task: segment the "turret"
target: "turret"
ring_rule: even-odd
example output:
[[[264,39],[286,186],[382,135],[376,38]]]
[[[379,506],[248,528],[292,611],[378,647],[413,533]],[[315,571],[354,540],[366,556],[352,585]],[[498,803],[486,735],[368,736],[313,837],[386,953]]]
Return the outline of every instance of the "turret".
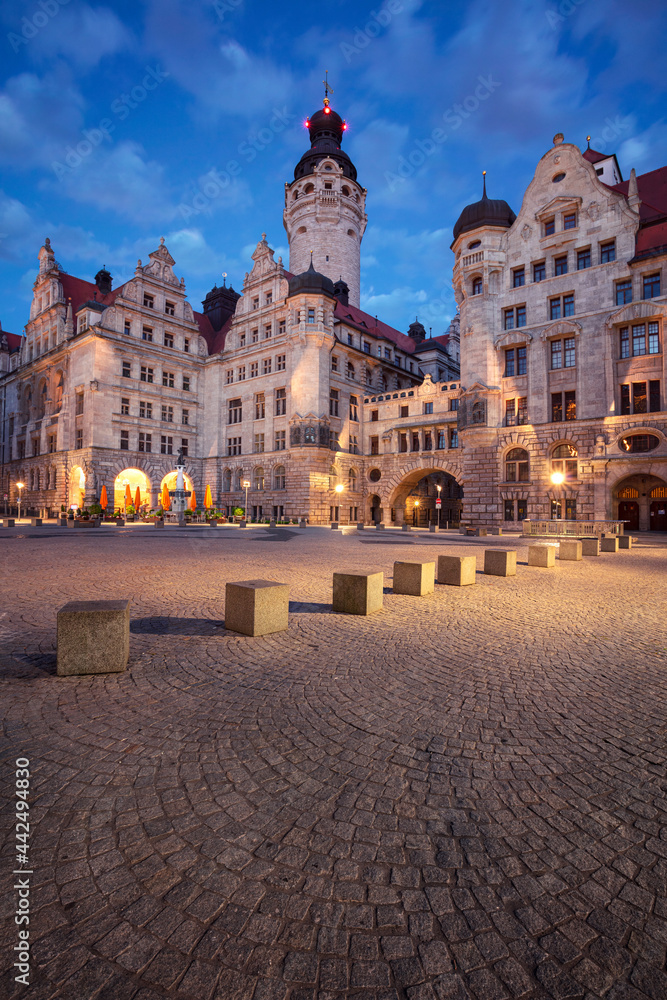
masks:
[[[317,111],[306,123],[312,144],[301,158],[294,171],[294,180],[285,185],[285,207],[283,219],[290,247],[289,270],[296,275],[307,271],[312,254],[315,268],[333,281],[341,280],[349,287],[349,303],[359,307],[360,287],[360,247],[366,225],[365,200],[366,190],[358,184],[356,167],[341,147],[342,137],[347,128],[345,121],[331,108],[329,98],[325,95],[323,108]]]

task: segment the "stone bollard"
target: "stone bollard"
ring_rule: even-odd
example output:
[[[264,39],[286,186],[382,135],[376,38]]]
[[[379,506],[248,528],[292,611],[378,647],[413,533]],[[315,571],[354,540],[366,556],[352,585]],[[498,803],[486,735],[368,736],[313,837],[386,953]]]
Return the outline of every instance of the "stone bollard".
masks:
[[[57,521],[58,525],[62,527],[66,527],[67,525],[67,517],[65,516],[60,516]]]
[[[385,525],[382,523],[377,523],[375,526],[375,530],[379,531],[381,530],[385,530]]]
[[[412,596],[424,596],[434,592],[435,562],[402,562],[398,561],[394,563],[393,593]]]
[[[362,522],[358,522],[356,528],[360,531],[365,529],[365,524]]]
[[[575,539],[563,539],[559,545],[559,553],[558,558],[562,561],[580,561],[582,558],[582,541]]]
[[[489,575],[507,577],[516,575],[516,550],[508,550],[492,549],[484,551],[484,574]]]
[[[493,535],[502,536],[503,532],[503,529],[499,527],[494,527],[490,529],[490,534]]]
[[[307,522],[305,518],[301,518],[299,522],[299,527],[304,529],[308,527]]]
[[[429,525],[429,532],[432,533],[437,533],[439,530],[439,526],[433,523]]]
[[[618,552],[619,548],[619,537],[614,535],[615,536],[610,536],[602,537],[600,545],[601,552]]]
[[[165,524],[165,523],[164,519],[160,518],[156,518],[154,522],[154,526],[158,528],[164,528]]]
[[[480,537],[486,537],[488,534],[488,529],[479,527],[474,529],[474,532],[475,536]]]
[[[441,584],[460,587],[476,584],[476,556],[458,556],[440,555],[437,561],[437,582]]]
[[[275,529],[276,527],[276,521],[275,519],[271,519],[269,523],[269,529]]]
[[[600,539],[596,537],[589,537],[581,539],[582,551],[583,556],[600,556]]]
[[[528,551],[528,566],[547,568],[555,568],[555,562],[556,550],[554,545],[544,544],[534,544],[529,546]]]
[[[403,524],[401,528],[402,532],[410,532],[411,530],[411,526],[407,524]]]
[[[249,636],[261,636],[288,629],[289,595],[289,588],[287,584],[263,580],[250,580],[226,584],[225,599],[225,628]]]
[[[382,571],[372,573],[333,573],[333,612],[360,615],[367,615],[383,608],[383,593],[384,579]]]
[[[331,529],[336,530],[337,530],[339,526],[338,522],[331,522],[331,526],[330,524]]]
[[[218,522],[217,518],[212,518],[208,519],[208,525],[212,527],[216,527],[218,526]]]
[[[247,521],[244,519],[242,519],[239,523],[239,528],[245,529],[247,526]]]
[[[6,518],[2,520],[2,526],[7,527],[15,527],[15,523],[16,523],[14,518]]]
[[[42,526],[44,520],[40,517],[32,517],[30,520],[31,526]]]
[[[618,537],[619,549],[632,549],[633,537],[629,535],[620,535]]]
[[[57,612],[57,675],[62,676],[108,673],[125,671],[129,655],[130,600],[125,599],[104,601],[71,601]]]

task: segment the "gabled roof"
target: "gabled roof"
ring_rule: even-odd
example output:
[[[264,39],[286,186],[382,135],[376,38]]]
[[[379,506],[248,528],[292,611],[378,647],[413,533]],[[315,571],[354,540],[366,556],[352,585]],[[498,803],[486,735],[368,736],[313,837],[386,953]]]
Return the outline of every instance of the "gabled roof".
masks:
[[[641,200],[640,211],[640,225],[637,233],[635,252],[636,256],[654,256],[661,252],[666,252],[667,242],[667,166],[636,176],[638,195]],[[627,197],[629,181],[624,181],[610,188]]]
[[[609,159],[614,154],[605,154],[589,148],[587,148],[582,155],[584,159],[593,164],[597,163],[603,160]]]
[[[124,285],[119,286],[106,295],[102,295],[94,282],[89,282],[66,273],[60,272],[59,277],[63,290],[65,300],[72,299],[72,309],[74,314],[87,302],[92,300],[98,302],[105,307],[112,305],[117,297],[124,287]]]
[[[13,353],[20,349],[23,339],[22,335],[14,334],[4,330],[0,326],[0,341],[1,343],[3,338],[6,338],[9,353]]]
[[[412,354],[415,348],[415,341],[399,331],[380,321],[376,321],[375,317],[352,305],[346,305],[337,300],[334,311],[335,318],[356,328],[361,332],[376,338],[388,340],[395,344],[399,349]]]

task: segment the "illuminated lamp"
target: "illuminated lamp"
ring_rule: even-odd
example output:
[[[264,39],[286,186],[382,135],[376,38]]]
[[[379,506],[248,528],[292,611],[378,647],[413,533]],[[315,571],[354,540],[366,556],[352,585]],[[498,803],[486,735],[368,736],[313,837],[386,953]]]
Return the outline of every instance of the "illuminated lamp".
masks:
[[[330,114],[331,112],[330,108],[329,107],[325,107],[324,109],[324,113],[326,114]]]

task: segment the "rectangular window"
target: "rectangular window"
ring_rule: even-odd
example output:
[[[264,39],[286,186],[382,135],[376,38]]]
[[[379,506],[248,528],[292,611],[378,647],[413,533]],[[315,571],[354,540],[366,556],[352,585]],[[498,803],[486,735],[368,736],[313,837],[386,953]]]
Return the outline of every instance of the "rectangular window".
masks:
[[[643,276],[643,299],[649,299],[655,297],[660,296],[660,273]]]
[[[449,405],[449,411],[459,411],[459,398],[450,398]]]
[[[458,433],[456,429],[450,429],[449,434],[449,448],[458,448]]]
[[[171,406],[162,405],[161,410],[161,420],[164,422],[173,422],[173,407]]]
[[[147,293],[144,293],[143,298],[143,307],[153,309],[154,307],[154,300],[153,296]]]
[[[348,345],[352,346],[353,344],[353,336],[352,334],[348,332],[347,337],[347,341]]]
[[[161,454],[166,454],[170,455],[173,454],[173,439],[171,436],[167,436],[161,435]]]
[[[385,359],[390,360],[391,360],[391,349],[385,347],[384,350],[384,355]]]
[[[140,380],[149,383],[153,383],[154,379],[154,369],[151,367],[141,366],[140,371]]]
[[[516,371],[515,362],[515,352],[513,348],[505,350],[505,368],[504,377],[513,377]]]
[[[120,435],[120,450],[129,450],[129,431],[125,430],[121,430]]]
[[[575,337],[570,338],[565,338],[563,343],[564,349],[564,368],[575,367],[576,366]]]
[[[379,455],[379,437],[373,435],[370,439],[371,455]]]
[[[566,213],[563,218],[563,229],[568,230],[573,229],[577,227],[577,217],[576,213]]]
[[[564,399],[565,421],[576,420],[576,394],[574,390],[572,391],[566,391],[564,394]]]
[[[427,414],[432,414],[433,412],[433,402],[426,402],[424,405],[424,413]]]
[[[84,394],[79,391],[76,395],[76,401],[75,414],[79,415],[83,414],[84,410]]]
[[[504,500],[504,519],[506,522],[510,522],[514,521],[514,500]]]
[[[574,293],[570,293],[563,296],[563,317],[573,316],[575,311],[574,302]]]
[[[591,252],[590,248],[577,251],[577,270],[581,270],[589,268],[591,265]]]
[[[619,332],[620,340],[620,358],[628,358],[630,354],[629,331],[629,327],[622,327]]]
[[[258,328],[251,330],[251,343],[255,344],[259,342],[259,332]]]
[[[520,397],[517,401],[517,424],[522,425],[528,423],[527,414],[527,397]]]
[[[152,448],[152,435],[149,433],[140,432],[139,437],[138,448],[139,452],[151,452]]]
[[[250,366],[250,378],[258,377],[258,366],[259,368],[258,362],[253,362]]]
[[[660,380],[649,380],[649,412],[659,412],[661,408],[660,403]]]
[[[512,283],[514,288],[524,286],[525,282],[525,267],[515,269],[512,273]]]
[[[505,426],[514,426],[516,422],[515,407],[515,399],[506,399],[505,416]]]
[[[339,391],[334,389],[330,390],[329,410],[330,416],[339,416]]]
[[[517,328],[526,327],[526,305],[521,305],[516,307],[516,324]]]
[[[83,429],[76,429],[76,443],[75,445],[76,449],[81,449],[83,446]],[[39,439],[37,438],[33,440],[33,455],[39,455]]]
[[[239,335],[239,346],[241,347],[245,347],[246,345],[246,333],[242,331]]]
[[[265,375],[271,373],[272,363],[272,358],[263,359],[263,374]]]
[[[142,332],[142,338],[144,341],[151,342],[153,341],[153,332],[152,328],[147,327],[143,325]]]
[[[241,455],[241,438],[239,437],[227,438],[227,455],[230,456]]]
[[[504,312],[504,329],[509,330],[514,329],[515,324],[514,319],[514,309],[506,309]]]
[[[264,339],[270,339],[272,335],[272,329],[271,324],[265,324],[264,329]]]
[[[164,337],[164,346],[168,348],[174,348],[174,338],[172,333],[165,332]]]
[[[555,299],[551,299],[549,304],[550,306],[550,320],[561,319],[561,301],[559,297]]]
[[[230,369],[226,371],[226,384],[233,384],[234,380],[234,373],[233,369]]]
[[[286,354],[281,354],[276,357],[276,371],[284,371],[286,367]]]
[[[165,312],[167,315],[174,316],[175,314],[175,304],[166,300],[165,305]]]
[[[242,402],[240,398],[228,400],[228,424],[238,423],[242,421]]]
[[[407,443],[407,434],[401,433],[399,437],[399,452],[403,453],[407,452],[408,448]]]
[[[658,322],[648,322],[648,354],[657,354],[660,350],[659,343]]]
[[[364,341],[363,344],[363,348],[364,352],[370,354],[371,352],[371,346],[369,342]]]
[[[252,300],[252,309],[256,311],[259,307],[259,297],[254,297]]]
[[[131,378],[131,365],[129,361],[122,361],[122,377],[127,378]]]
[[[353,454],[359,454],[358,441],[358,437],[355,435],[350,435],[349,442],[349,452]]]
[[[568,273],[568,260],[567,256],[562,256],[554,259],[554,272],[556,276],[563,275]]]
[[[527,371],[527,350],[525,346],[521,346],[516,349],[517,359],[517,376],[526,375]]]
[[[265,419],[265,393],[257,393],[255,396],[255,419]]]
[[[145,418],[152,419],[152,401],[139,401],[139,414],[140,418]]]
[[[615,288],[615,295],[616,305],[622,305],[632,302],[632,281],[628,279],[616,283]]]
[[[182,424],[187,425],[189,424],[189,410],[187,409],[183,409],[182,412]]]
[[[182,391],[190,391],[191,385],[191,381],[190,376],[183,375],[182,382]]]
[[[539,282],[545,280],[546,276],[546,265],[544,261],[533,264],[533,282]]]
[[[614,262],[616,259],[616,254],[615,241],[611,241],[600,245],[600,264]]]
[[[547,236],[553,235],[555,232],[555,218],[550,218],[544,222],[544,235]]]
[[[442,450],[446,449],[446,432],[443,428],[437,431],[437,449]]]
[[[517,520],[520,521],[527,519],[528,514],[527,509],[527,499],[522,499],[517,501]]]
[[[245,365],[238,367],[237,372],[237,381],[244,381],[246,377],[246,370]]]
[[[379,411],[377,410],[372,410],[371,413],[371,422],[378,422],[379,418]]]
[[[285,450],[286,446],[286,434],[285,430],[275,432],[275,451]]]
[[[129,415],[130,411],[130,400],[126,397],[122,397],[121,402],[120,411],[121,415]]]
[[[124,323],[124,332],[127,336],[131,334],[131,324],[129,320],[125,320]]]
[[[338,372],[339,369],[338,364],[338,357],[334,355],[333,354],[331,361],[331,368],[333,372]]]
[[[307,308],[307,324],[315,324],[315,308]]]
[[[632,411],[636,414],[638,413],[643,414],[647,412],[647,403],[646,382],[632,382]]]
[[[631,413],[630,402],[630,388],[629,384],[621,384],[621,405],[620,409],[621,415],[628,415]]]
[[[265,305],[268,305],[267,306],[272,304],[272,292],[270,291],[265,293]]]
[[[420,449],[420,440],[418,432],[413,432],[411,438],[411,450],[414,452],[418,452]]]
[[[633,326],[632,330],[633,352],[633,356],[640,356],[646,354],[646,345],[645,326],[643,324]]]
[[[359,420],[358,411],[358,397],[351,395],[350,398],[350,404],[349,419],[356,422]]]
[[[563,419],[562,393],[551,393],[551,422],[561,422]]]
[[[285,319],[281,319],[278,323],[278,335],[282,335],[286,333],[286,321]]]
[[[409,406],[407,405],[400,405],[399,408],[399,416],[403,418],[409,416]]]
[[[56,435],[49,435],[48,440],[48,450],[51,454],[56,452]]]
[[[258,433],[254,435],[254,453],[264,453],[264,433]]]
[[[162,383],[163,387],[174,387],[174,373],[172,372],[163,371],[162,379]]]
[[[184,351],[185,353],[189,353],[190,345],[190,339],[185,337],[184,342]]]

